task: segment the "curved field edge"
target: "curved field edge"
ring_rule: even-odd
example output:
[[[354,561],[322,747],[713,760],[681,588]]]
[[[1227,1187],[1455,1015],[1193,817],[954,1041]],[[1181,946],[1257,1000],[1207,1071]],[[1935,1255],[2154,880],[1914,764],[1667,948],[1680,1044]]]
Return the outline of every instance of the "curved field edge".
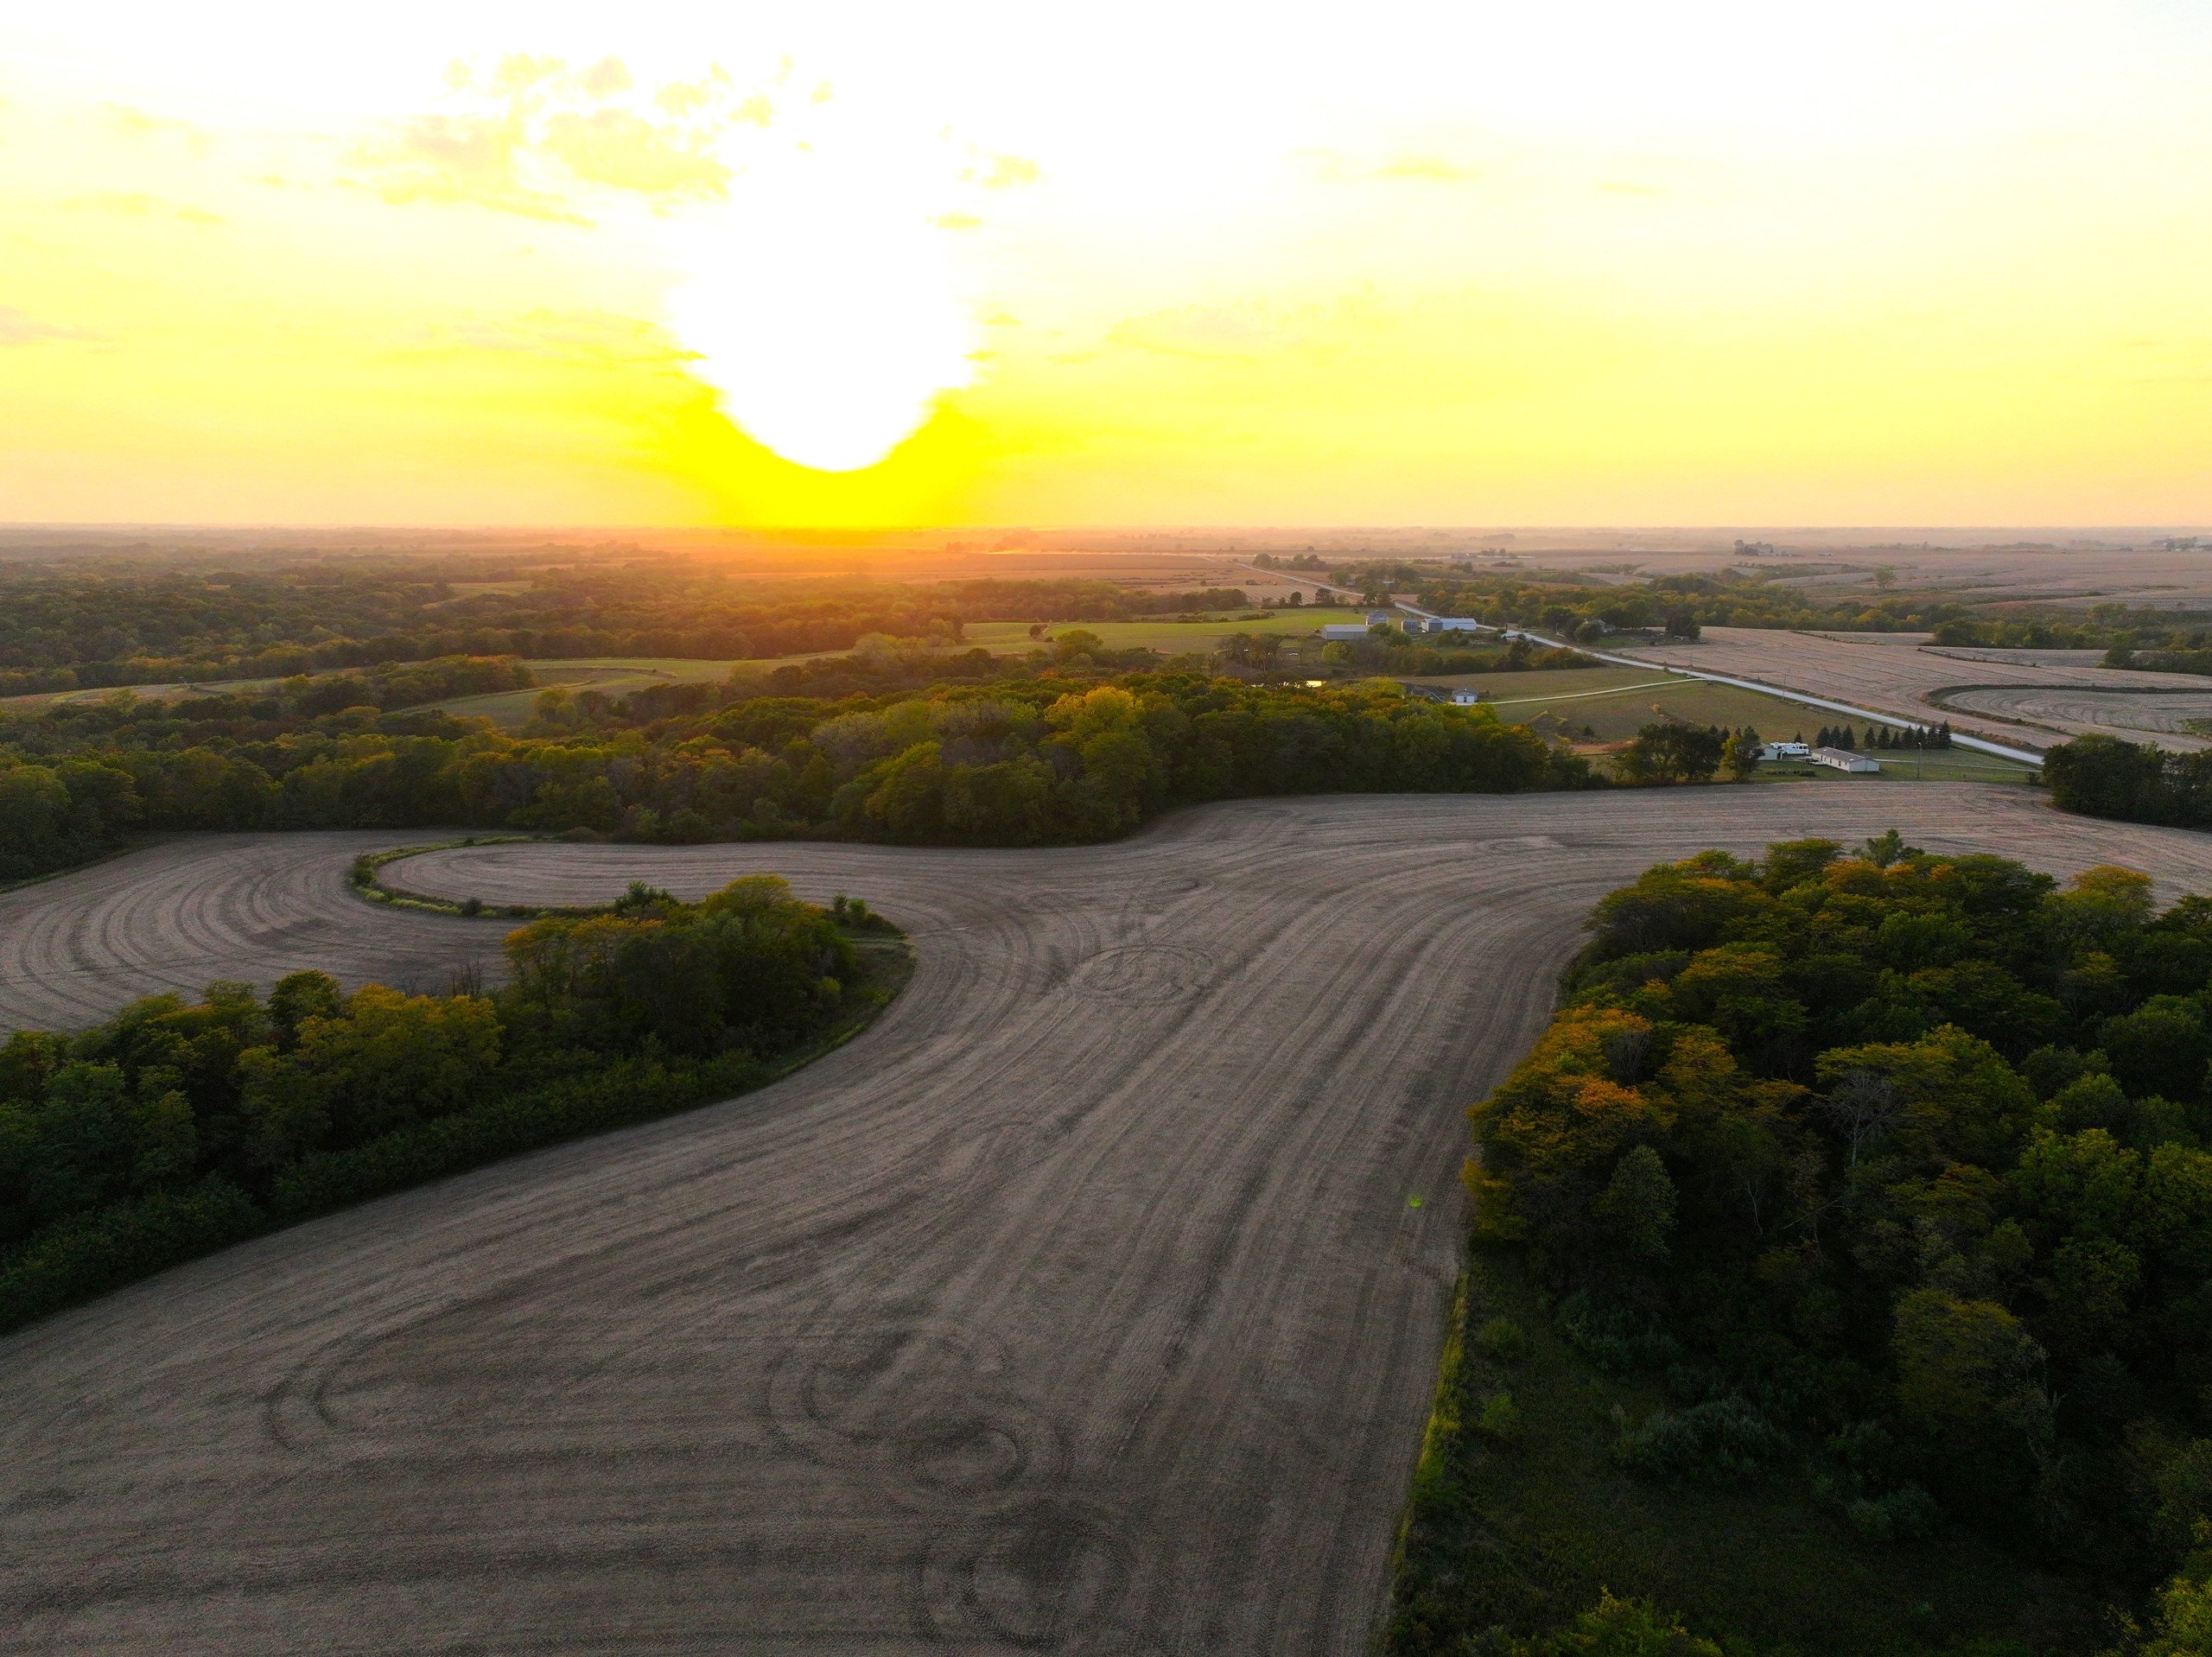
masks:
[[[353,861],[348,876],[348,889],[359,898],[387,907],[420,911],[464,918],[528,919],[557,916],[580,917],[604,912],[606,905],[505,905],[495,908],[410,890],[383,879],[381,871],[389,865],[423,854],[439,851],[554,841],[558,836],[530,835],[472,835],[430,842],[412,844],[362,854]]]
[[[762,1059],[740,1051],[679,1070],[651,1057],[626,1057],[587,1076],[496,1099],[468,1110],[404,1128],[364,1145],[308,1157],[282,1171],[264,1203],[219,1177],[111,1206],[54,1228],[0,1262],[0,1336],[200,1256],[364,1202],[477,1169],[499,1160],[742,1096],[789,1076],[855,1038],[889,1006],[913,973],[914,949],[905,932],[876,915],[852,942],[868,967],[867,981],[849,995],[843,1015],[808,1044]]]
[[[1852,839],[1895,824],[1937,845],[2005,849],[2070,869],[2120,856],[2198,891],[2212,886],[2212,838],[2071,819],[2012,790],[1936,784],[1923,790],[1675,790],[1663,813],[1633,795],[1249,801],[1178,814],[1116,846],[995,853],[855,845],[512,847],[439,854],[401,878],[435,892],[580,904],[614,897],[636,873],[690,897],[769,863],[817,902],[838,887],[877,892],[924,946],[918,975],[872,1038],[739,1107],[689,1113],[391,1197],[201,1263],[0,1344],[11,1417],[0,1501],[20,1492],[26,1546],[0,1565],[0,1603],[22,1616],[27,1651],[184,1651],[213,1626],[232,1651],[485,1649],[986,1650],[975,1583],[1016,1587],[1067,1560],[1096,1586],[1094,1649],[1178,1650],[1218,1627],[1218,1651],[1357,1653],[1372,1639],[1455,1273],[1463,1102],[1487,1092],[1549,1018],[1552,975],[1591,903],[1653,862],[1814,831]],[[386,930],[492,936],[430,917],[382,917],[342,891],[361,839],[327,835],[286,893]],[[1019,1448],[975,1498],[934,1424],[979,1419]],[[273,885],[264,865],[233,854],[219,868],[167,857],[142,886]],[[289,964],[325,936],[280,939]]]
[[[1384,1657],[1516,1651],[1511,1641],[1568,1623],[1604,1593],[1649,1599],[1731,1651],[1799,1652],[1808,1657],[1908,1657],[1968,1643],[1993,1654],[2095,1647],[2096,1609],[2066,1583],[2037,1573],[1958,1527],[1906,1547],[1862,1541],[1789,1483],[1730,1490],[1652,1485],[1620,1470],[1610,1453],[1622,1419],[1638,1419],[1666,1401],[1655,1380],[1603,1374],[1576,1354],[1554,1324],[1548,1299],[1509,1253],[1471,1248],[1451,1305],[1435,1394],[1394,1552],[1386,1609],[1376,1649]],[[1524,1350],[1507,1356],[1480,1337],[1487,1322],[1509,1318],[1525,1339]],[[1510,1409],[1484,1411],[1502,1396]]]

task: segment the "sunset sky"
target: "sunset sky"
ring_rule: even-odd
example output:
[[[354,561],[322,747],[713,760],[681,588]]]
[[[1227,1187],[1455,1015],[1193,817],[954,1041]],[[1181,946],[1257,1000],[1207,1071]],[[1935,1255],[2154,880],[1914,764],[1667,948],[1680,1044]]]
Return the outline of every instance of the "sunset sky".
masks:
[[[2081,0],[1460,3],[717,4],[396,0],[366,10],[223,0],[191,6],[80,1],[0,16],[0,520],[420,524],[2188,524],[2212,517],[2212,5]]]

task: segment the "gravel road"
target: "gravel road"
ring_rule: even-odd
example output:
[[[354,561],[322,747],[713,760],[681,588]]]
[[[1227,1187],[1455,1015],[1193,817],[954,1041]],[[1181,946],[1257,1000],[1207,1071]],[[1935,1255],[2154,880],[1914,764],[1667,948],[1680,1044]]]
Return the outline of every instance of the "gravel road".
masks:
[[[2212,837],[2059,817],[2023,790],[1880,782],[1610,795],[1251,801],[1179,814],[1127,843],[1076,850],[985,853],[798,844],[683,848],[537,845],[434,854],[397,871],[410,886],[493,899],[595,900],[639,875],[691,895],[769,867],[810,894],[859,893],[911,929],[920,967],[900,1000],[858,1041],[749,1098],[505,1163],[237,1248],[0,1342],[0,1645],[26,1653],[1255,1654],[1360,1653],[1378,1614],[1393,1529],[1421,1429],[1461,1224],[1462,1111],[1527,1047],[1594,897],[1659,859],[1818,831],[1852,839],[1894,824],[1929,848],[1997,849],[2059,871],[2113,860],[2154,870],[2167,892],[2212,891]],[[499,930],[361,907],[340,889],[360,835],[179,841],[7,899],[0,966],[10,1008],[96,1013],[156,983],[271,975],[314,958],[346,975],[477,950]],[[65,961],[66,995],[22,981]]]

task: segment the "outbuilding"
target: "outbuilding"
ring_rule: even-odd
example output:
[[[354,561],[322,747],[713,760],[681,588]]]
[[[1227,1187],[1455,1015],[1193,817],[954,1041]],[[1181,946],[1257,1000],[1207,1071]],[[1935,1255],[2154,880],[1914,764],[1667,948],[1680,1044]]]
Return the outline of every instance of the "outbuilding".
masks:
[[[1354,641],[1365,639],[1370,636],[1367,625],[1352,624],[1332,624],[1323,625],[1319,632],[1324,641]]]
[[[1811,753],[1810,746],[1803,741],[1766,741],[1761,745],[1760,758],[1764,761],[1806,760]]]
[[[1867,756],[1847,750],[1823,746],[1812,749],[1808,757],[1812,763],[1827,766],[1849,773],[1873,773],[1881,771],[1879,762]]]

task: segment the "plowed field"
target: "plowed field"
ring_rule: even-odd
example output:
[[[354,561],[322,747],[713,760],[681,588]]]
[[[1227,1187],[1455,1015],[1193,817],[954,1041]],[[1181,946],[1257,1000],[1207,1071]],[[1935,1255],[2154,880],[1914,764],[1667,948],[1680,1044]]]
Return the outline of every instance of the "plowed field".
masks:
[[[2212,746],[2212,740],[2172,730],[2157,721],[2158,692],[2201,692],[2209,683],[2197,676],[2101,668],[2090,663],[2005,659],[2035,652],[1987,652],[1970,659],[1942,648],[1865,642],[1845,636],[1713,626],[1694,644],[1630,646],[1616,652],[1636,659],[1750,679],[1931,724],[1948,718],[1957,728],[2001,741],[2046,747],[2075,735],[2124,730],[2170,748],[2195,749]],[[1932,698],[1931,692],[1961,688],[2025,687],[2042,691],[2094,691],[2099,718],[2089,718],[2062,700],[2040,700],[2031,714],[2025,705],[1976,705],[1969,711]],[[2139,717],[2129,692],[2146,693]]]
[[[1988,848],[2060,870],[2113,860],[2154,869],[2168,892],[2212,890],[2212,838],[2056,816],[2023,791],[1934,785],[1886,790],[1719,788],[1611,796],[1250,802],[1181,814],[1128,843],[1072,851],[970,852],[808,845],[659,848],[532,845],[438,853],[395,872],[406,886],[496,900],[597,900],[638,875],[692,895],[760,867],[785,871],[806,894],[861,893],[913,933],[919,968],[899,1001],[856,1042],[747,1099],[518,1159],[235,1248],[0,1342],[0,1621],[10,1650],[43,1653],[817,1653],[1357,1654],[1378,1614],[1394,1525],[1420,1438],[1461,1226],[1462,1111],[1527,1047],[1593,898],[1657,859],[1818,831],[1854,839],[1892,823],[1929,848]],[[64,959],[80,1017],[163,980],[194,984],[215,969],[263,980],[314,955],[343,973],[476,950],[499,930],[364,908],[340,890],[355,835],[184,842],[9,898],[1,971],[12,1010],[56,1005],[22,975]]]

